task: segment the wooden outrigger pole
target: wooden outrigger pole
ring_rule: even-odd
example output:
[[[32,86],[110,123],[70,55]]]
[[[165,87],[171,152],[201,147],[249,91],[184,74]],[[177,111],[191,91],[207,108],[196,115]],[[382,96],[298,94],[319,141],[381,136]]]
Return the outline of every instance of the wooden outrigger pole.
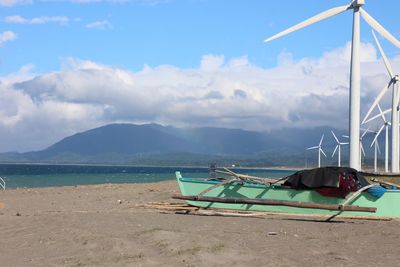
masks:
[[[262,205],[288,206],[290,207],[320,209],[334,211],[349,211],[370,212],[375,213],[377,208],[371,207],[366,207],[343,205],[322,204],[316,203],[309,203],[294,201],[277,200],[267,199],[241,198],[224,198],[218,197],[196,196],[191,196],[173,195],[172,198],[177,199],[195,201],[211,202],[224,203],[241,204]]]

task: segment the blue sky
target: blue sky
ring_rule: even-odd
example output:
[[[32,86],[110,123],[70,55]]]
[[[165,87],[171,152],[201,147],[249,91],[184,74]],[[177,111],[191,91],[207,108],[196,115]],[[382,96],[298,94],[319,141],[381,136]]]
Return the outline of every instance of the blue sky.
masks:
[[[276,65],[276,55],[283,51],[290,51],[295,58],[310,57],[317,57],[327,50],[344,44],[351,36],[351,12],[344,13],[269,44],[262,43],[263,39],[289,26],[330,7],[347,4],[347,1],[293,1],[276,1],[170,0],[141,0],[124,2],[102,1],[91,3],[79,3],[71,1],[35,1],[31,4],[22,4],[9,7],[0,7],[0,32],[13,31],[17,36],[17,40],[0,46],[1,63],[0,74],[6,74],[17,70],[24,64],[31,63],[35,65],[38,73],[59,69],[61,59],[68,57],[82,58],[139,71],[146,64],[153,66],[168,64],[186,68],[198,66],[201,56],[207,54],[223,54],[226,58],[248,55],[250,61],[260,66],[268,67]],[[367,0],[364,8],[396,36],[400,36],[399,23],[395,15],[387,15],[390,10],[400,10],[400,2],[395,0],[382,2],[378,0]],[[16,15],[28,19],[44,17],[65,17],[69,20],[64,25],[54,22],[39,24],[17,24],[4,22],[6,17]],[[105,29],[87,28],[86,25],[97,21],[110,23]],[[364,41],[371,41],[371,36],[365,23],[362,23]],[[388,54],[396,53],[394,47],[387,45]]]
[[[261,131],[285,127],[303,128],[328,125],[345,130],[348,126],[348,104],[349,68],[352,15],[349,11],[269,43],[263,40],[301,21],[329,8],[349,4],[346,0],[281,1],[167,0],[0,0],[0,137],[0,151],[24,151],[42,149],[66,136],[110,123],[157,123],[182,127],[196,127],[205,126],[238,128]],[[361,116],[365,113],[382,87],[387,83],[388,77],[370,32],[370,28],[363,20],[361,24],[362,97]],[[400,24],[393,10],[400,10],[400,1],[366,0],[365,10],[400,40]],[[400,50],[382,38],[378,37],[395,71],[400,71]],[[390,106],[390,93],[380,103],[384,109]]]

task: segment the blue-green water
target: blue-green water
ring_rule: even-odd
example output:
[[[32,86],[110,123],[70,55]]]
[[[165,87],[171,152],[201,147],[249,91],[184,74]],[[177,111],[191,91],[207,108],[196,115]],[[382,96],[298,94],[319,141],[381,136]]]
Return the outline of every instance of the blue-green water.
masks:
[[[175,171],[180,171],[184,177],[199,178],[204,177],[208,177],[208,168],[169,167],[143,167],[121,166],[97,166],[75,165],[11,164],[0,164],[0,175],[6,182],[6,188],[26,188],[43,187],[64,186],[112,183],[147,183],[175,179]],[[291,174],[295,171],[287,170],[257,169],[235,169],[235,172],[263,177],[283,177]]]

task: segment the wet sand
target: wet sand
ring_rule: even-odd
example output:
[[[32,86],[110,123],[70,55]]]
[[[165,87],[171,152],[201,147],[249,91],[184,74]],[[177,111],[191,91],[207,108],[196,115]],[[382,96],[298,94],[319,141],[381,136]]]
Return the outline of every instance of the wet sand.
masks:
[[[175,181],[150,184],[122,184],[30,189],[20,189],[0,191],[0,266],[7,266],[303,266],[307,265],[316,266],[396,266],[400,260],[400,220],[383,221],[342,220],[328,223],[324,222],[271,216],[264,219],[254,218],[217,217],[169,214],[163,214],[158,211],[140,208],[136,205],[156,201],[177,201],[170,199],[171,194],[179,193]]]

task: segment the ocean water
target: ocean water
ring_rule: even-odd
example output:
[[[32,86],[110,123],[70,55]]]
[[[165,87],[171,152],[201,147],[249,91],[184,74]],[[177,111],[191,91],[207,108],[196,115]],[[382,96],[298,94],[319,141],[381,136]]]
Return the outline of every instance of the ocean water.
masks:
[[[77,165],[55,165],[33,164],[0,164],[0,176],[5,180],[7,188],[29,188],[44,187],[65,186],[113,183],[145,183],[162,181],[175,179],[175,171],[180,171],[183,177],[198,178],[209,177],[208,168],[168,167],[144,167],[122,166],[99,166]],[[284,177],[293,173],[294,170],[256,169],[234,169],[235,172],[252,175],[260,177],[268,177],[275,178]]]

